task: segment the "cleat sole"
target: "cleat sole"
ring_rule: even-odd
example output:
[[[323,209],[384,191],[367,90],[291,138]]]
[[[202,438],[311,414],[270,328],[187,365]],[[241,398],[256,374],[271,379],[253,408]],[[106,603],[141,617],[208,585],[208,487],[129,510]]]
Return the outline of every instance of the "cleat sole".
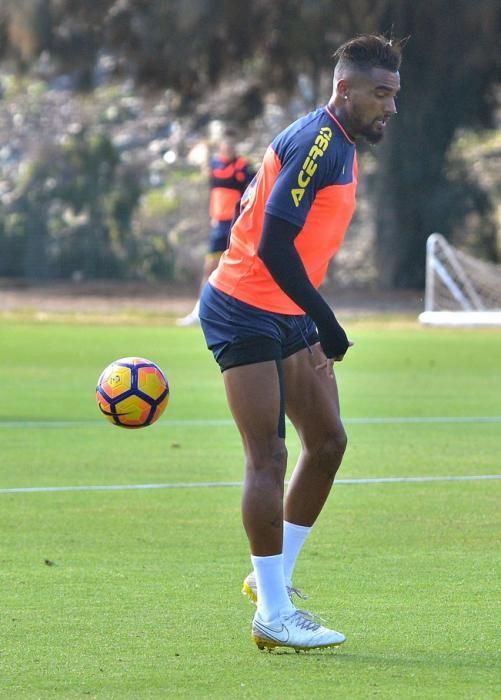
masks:
[[[252,635],[252,639],[256,644],[259,650],[267,649],[269,651],[279,647],[294,649],[295,652],[299,654],[302,651],[307,651],[315,649],[319,649],[337,647],[344,643],[345,640],[339,642],[335,642],[327,644],[321,644],[313,646],[301,646],[285,644],[273,640],[261,638],[254,635]]]

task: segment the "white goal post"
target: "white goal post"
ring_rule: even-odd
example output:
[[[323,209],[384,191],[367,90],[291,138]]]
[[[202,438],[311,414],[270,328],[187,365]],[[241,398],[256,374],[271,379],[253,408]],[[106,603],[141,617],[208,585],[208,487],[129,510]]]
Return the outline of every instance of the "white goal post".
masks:
[[[425,310],[419,317],[419,321],[426,325],[463,326],[501,326],[501,266],[474,257],[450,245],[441,234],[434,233],[427,239],[426,265]]]

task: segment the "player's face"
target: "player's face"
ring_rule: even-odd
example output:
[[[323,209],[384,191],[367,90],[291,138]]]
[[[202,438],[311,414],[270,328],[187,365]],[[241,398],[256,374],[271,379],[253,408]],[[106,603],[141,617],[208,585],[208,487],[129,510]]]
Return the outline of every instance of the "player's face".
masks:
[[[219,149],[219,153],[226,158],[233,160],[236,156],[236,143],[234,139],[229,137],[225,137],[227,138],[222,139],[220,143]]]
[[[370,144],[376,144],[383,138],[386,126],[390,118],[397,113],[395,101],[396,96],[400,89],[400,76],[398,72],[393,72],[380,68],[372,68],[370,72],[358,73],[348,80],[345,93],[346,97],[343,104],[346,128],[354,137],[363,136]]]

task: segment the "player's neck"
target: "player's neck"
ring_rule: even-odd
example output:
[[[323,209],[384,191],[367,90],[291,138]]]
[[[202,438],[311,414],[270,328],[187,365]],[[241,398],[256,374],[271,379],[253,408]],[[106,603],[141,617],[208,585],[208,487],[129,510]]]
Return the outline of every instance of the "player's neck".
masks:
[[[342,105],[333,97],[329,101],[327,105],[328,110],[332,114],[342,127],[348,136],[352,141],[356,141],[356,137],[350,129],[349,121],[346,117],[346,115]]]

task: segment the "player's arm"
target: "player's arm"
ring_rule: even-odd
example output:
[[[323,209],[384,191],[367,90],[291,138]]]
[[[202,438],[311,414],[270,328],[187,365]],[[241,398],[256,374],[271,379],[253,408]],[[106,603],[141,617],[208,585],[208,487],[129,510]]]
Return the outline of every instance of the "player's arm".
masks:
[[[327,358],[341,358],[346,352],[350,345],[345,332],[338,322],[331,308],[310,281],[300,257],[294,244],[294,240],[301,231],[301,227],[273,215],[266,213],[258,254],[281,289],[301,308],[309,315],[317,326],[321,346]]]

